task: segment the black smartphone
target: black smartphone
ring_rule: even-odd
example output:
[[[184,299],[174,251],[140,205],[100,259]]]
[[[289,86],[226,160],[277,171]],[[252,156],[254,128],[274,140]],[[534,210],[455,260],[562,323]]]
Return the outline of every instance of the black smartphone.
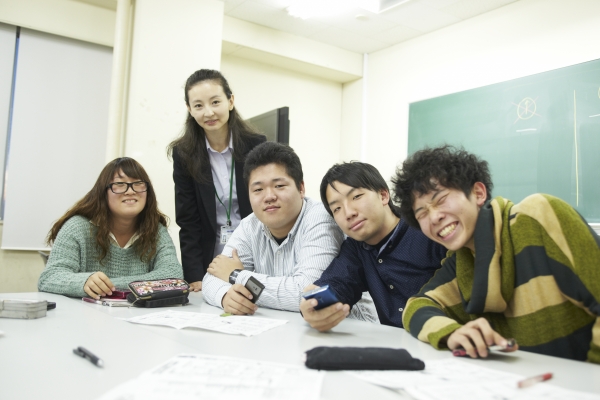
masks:
[[[335,294],[329,287],[329,285],[324,285],[324,286],[316,288],[307,292],[303,293],[303,297],[308,300],[313,298],[317,300],[318,302],[317,306],[314,307],[315,311],[327,307],[338,302],[339,302]]]
[[[49,302],[48,300],[47,305],[47,310],[55,309],[56,307],[56,303],[54,302]]]
[[[255,278],[251,276],[246,283],[245,287],[250,291],[253,297],[250,301],[254,303],[256,303],[265,287],[262,283]]]

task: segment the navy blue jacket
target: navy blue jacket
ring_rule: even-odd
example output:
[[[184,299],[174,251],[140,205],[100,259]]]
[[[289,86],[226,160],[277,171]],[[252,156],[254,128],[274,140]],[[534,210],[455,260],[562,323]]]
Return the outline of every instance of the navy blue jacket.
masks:
[[[401,220],[387,243],[381,247],[379,254],[375,247],[348,237],[343,243],[339,254],[314,284],[320,286],[328,284],[342,303],[352,306],[359,301],[364,291],[369,291],[372,297],[381,323],[383,324],[402,328],[402,313],[409,298],[417,293],[432,277],[436,270],[441,267],[441,260],[445,257],[446,248],[428,239],[421,231],[411,227]]]

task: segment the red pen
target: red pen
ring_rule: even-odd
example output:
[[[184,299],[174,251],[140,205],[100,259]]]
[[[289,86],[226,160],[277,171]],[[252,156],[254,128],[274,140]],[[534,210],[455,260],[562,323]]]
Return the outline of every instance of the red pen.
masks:
[[[544,374],[528,378],[518,382],[518,388],[526,388],[531,386],[537,383],[546,381],[552,378],[554,374],[550,373],[546,373]]]

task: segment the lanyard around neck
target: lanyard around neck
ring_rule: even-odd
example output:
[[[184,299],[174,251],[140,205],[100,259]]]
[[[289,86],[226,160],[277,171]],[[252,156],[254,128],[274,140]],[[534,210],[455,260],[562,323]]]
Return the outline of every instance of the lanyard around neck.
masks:
[[[232,195],[233,179],[234,169],[234,165],[235,161],[232,153],[232,164],[231,169],[230,184],[229,203],[229,207],[227,208],[219,197],[215,186],[213,185],[215,192],[215,194],[218,200],[225,209],[227,218],[227,226],[231,226],[231,221],[230,214],[231,216]]]

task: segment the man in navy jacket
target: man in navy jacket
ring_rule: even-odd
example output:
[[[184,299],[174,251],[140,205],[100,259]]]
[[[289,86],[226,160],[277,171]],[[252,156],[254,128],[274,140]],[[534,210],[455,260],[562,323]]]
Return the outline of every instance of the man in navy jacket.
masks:
[[[375,167],[366,163],[353,162],[334,165],[325,175],[320,186],[321,198],[327,211],[333,216],[337,224],[348,237],[343,243],[339,254],[316,282],[304,290],[311,289],[328,284],[340,302],[316,311],[317,299],[302,300],[300,308],[304,318],[316,330],[325,331],[334,327],[349,315],[351,307],[360,300],[363,292],[368,291],[372,297],[381,323],[390,326],[403,327],[402,316],[407,300],[421,289],[429,280],[440,266],[447,250],[426,237],[420,230],[408,226],[399,216],[398,210],[391,200],[387,184]]]

